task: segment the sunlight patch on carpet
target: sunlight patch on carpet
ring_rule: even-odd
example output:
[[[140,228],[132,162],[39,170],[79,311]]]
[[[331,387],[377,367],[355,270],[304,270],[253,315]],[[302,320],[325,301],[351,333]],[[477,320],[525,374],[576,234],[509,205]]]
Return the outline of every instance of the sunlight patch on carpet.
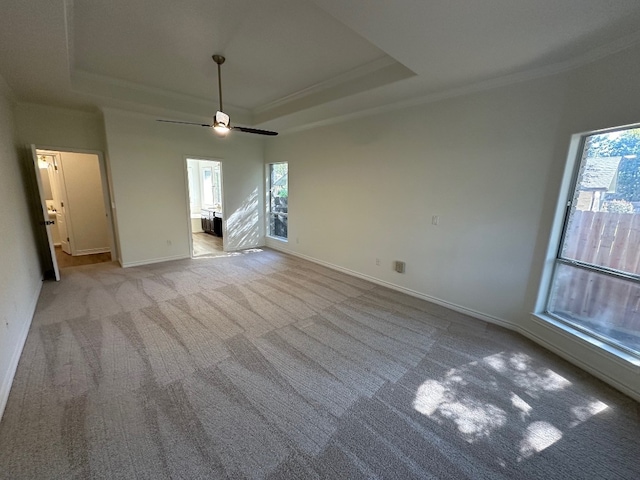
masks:
[[[535,361],[532,357],[520,352],[501,352],[447,371],[440,379],[427,379],[417,387],[412,406],[415,410],[441,425],[449,424],[454,427],[460,437],[470,443],[487,440],[500,429],[508,428],[522,439],[514,443],[512,459],[518,462],[540,452],[559,441],[563,436],[562,430],[571,429],[608,408],[606,404],[592,397],[582,397],[570,389],[572,382],[561,375]],[[566,414],[559,419],[556,412],[546,409],[549,399],[558,395],[566,397]],[[500,459],[499,464],[505,463],[505,459]]]
[[[531,357],[522,353],[515,353],[509,354],[503,352],[483,358],[482,363],[504,376],[508,376],[515,385],[523,389],[528,394],[537,398],[540,392],[557,391],[562,390],[570,386],[572,383],[560,375],[547,368],[536,368]]]
[[[453,379],[449,378],[442,382],[431,380],[424,382],[419,388],[413,403],[414,409],[427,416],[437,418],[441,421],[448,420],[455,424],[460,435],[467,441],[471,443],[488,436],[494,431],[504,425],[507,420],[506,412],[493,404],[467,397],[461,399],[452,387],[460,379]]]
[[[557,442],[562,438],[562,432],[552,424],[544,421],[537,421],[530,424],[524,433],[524,437],[520,443],[520,456],[517,461],[520,461],[542,451]]]

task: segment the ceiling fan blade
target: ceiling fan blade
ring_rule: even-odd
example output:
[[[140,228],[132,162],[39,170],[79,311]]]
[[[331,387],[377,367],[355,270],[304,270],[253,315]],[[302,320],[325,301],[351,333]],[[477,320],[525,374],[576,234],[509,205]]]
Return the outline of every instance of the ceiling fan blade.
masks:
[[[212,126],[213,125],[190,122],[182,121],[169,120],[157,119],[158,122],[171,123],[178,124],[193,125],[207,127],[211,128]]]
[[[278,135],[278,133],[273,131],[264,130],[247,127],[237,126],[233,126],[232,125],[231,130],[238,130],[247,133],[259,134],[260,135],[274,136]]]

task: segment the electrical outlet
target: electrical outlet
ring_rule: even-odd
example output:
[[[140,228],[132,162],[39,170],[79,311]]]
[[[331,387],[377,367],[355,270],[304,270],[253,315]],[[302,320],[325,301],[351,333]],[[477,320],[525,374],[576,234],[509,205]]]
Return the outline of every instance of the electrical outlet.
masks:
[[[438,225],[439,223],[439,215],[433,215],[432,218],[432,225]]]
[[[394,270],[398,273],[405,273],[405,266],[406,266],[405,262],[401,261],[395,261],[394,264]]]
[[[172,245],[172,241],[171,240],[167,240],[167,242],[166,242],[168,246],[171,246]]]
[[[375,260],[376,265],[379,266],[380,266],[380,260],[381,259],[377,258]]]

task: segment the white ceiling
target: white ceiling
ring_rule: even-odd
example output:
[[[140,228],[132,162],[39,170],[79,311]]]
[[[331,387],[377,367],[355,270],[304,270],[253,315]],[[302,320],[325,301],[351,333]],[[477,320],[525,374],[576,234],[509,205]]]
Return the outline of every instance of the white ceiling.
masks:
[[[228,58],[222,68],[225,109],[236,123],[255,124],[285,131],[424,99],[436,98],[494,83],[572,67],[640,41],[640,2],[636,0],[539,0],[519,3],[512,0],[384,0],[99,0],[0,0],[0,73],[20,101],[88,109],[103,107],[125,108],[168,118],[205,119],[214,113],[217,103],[216,70],[210,55],[218,52]]]

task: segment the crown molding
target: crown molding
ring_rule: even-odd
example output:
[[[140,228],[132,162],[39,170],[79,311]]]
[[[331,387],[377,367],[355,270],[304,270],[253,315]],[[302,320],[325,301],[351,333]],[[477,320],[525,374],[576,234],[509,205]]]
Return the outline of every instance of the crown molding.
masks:
[[[103,115],[112,113],[133,118],[155,121],[159,119],[168,120],[174,120],[204,123],[211,120],[211,118],[202,116],[152,107],[146,107],[141,109],[139,105],[135,105],[120,103],[118,104],[102,105],[98,108]]]
[[[116,114],[128,117],[133,118],[148,120],[154,120],[155,122],[157,116],[152,113],[136,111],[118,107],[107,106],[103,106],[99,108],[103,115]]]
[[[212,100],[175,92],[89,72],[78,69],[73,71],[71,79],[72,89],[78,93],[134,105],[149,106],[185,114],[211,116],[218,108],[217,103]],[[227,104],[225,109],[232,115],[247,118],[251,118],[250,110]]]
[[[391,57],[386,56],[355,68],[349,71],[313,85],[264,105],[253,110],[254,115],[260,115],[268,111],[309,96],[341,85],[374,73],[380,70],[398,63]]]
[[[72,87],[76,88],[84,93],[83,88],[93,85],[104,87],[110,87],[125,90],[135,91],[138,94],[145,94],[165,97],[186,102],[204,104],[214,103],[211,100],[158,88],[103,75],[97,74],[79,69],[74,69],[72,73]]]
[[[418,106],[491,90],[502,87],[569,72],[616,54],[628,49],[640,43],[640,31],[637,31],[567,60],[557,62],[540,67],[492,78],[455,88],[413,97],[379,106],[360,110],[354,112],[336,116],[287,129],[281,129],[281,134],[293,133],[365,117],[377,115],[396,110]]]
[[[96,107],[91,107],[91,110],[45,104],[41,103],[25,102],[17,101],[17,107],[20,108],[46,110],[59,115],[67,115],[80,116],[88,119],[92,118],[93,119],[100,115],[100,110]]]
[[[378,88],[381,88],[390,84],[416,76],[414,72],[398,62],[386,58],[381,61],[374,62],[350,72],[304,90],[304,92],[291,95],[272,105],[270,109],[259,113],[254,112],[253,122],[258,125],[338,100]]]

